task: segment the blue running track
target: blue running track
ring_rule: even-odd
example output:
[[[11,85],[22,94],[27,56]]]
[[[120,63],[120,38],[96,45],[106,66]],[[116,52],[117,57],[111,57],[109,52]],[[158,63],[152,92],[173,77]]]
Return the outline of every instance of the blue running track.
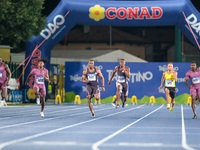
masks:
[[[134,150],[132,149],[145,150],[147,149],[152,150],[174,150],[186,150],[200,149],[200,118],[192,120],[193,114],[191,107],[184,105],[176,105],[172,112],[166,109],[166,105],[156,105],[152,106],[148,105],[130,105],[124,108],[115,109],[111,104],[94,105],[95,118],[90,118],[91,114],[87,105],[69,105],[65,104],[61,105],[46,105],[44,112],[45,118],[40,117],[40,105],[17,107],[4,107],[0,108],[0,150]],[[197,114],[200,117],[200,106],[197,106]]]

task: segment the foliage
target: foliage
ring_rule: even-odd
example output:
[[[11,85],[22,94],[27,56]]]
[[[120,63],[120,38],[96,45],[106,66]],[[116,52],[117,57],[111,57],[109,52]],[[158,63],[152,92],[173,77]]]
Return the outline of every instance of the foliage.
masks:
[[[24,43],[28,40],[34,35],[39,35],[40,31],[46,26],[45,16],[42,16],[41,11],[43,10],[43,6],[44,0],[0,0],[0,45],[9,45],[15,47],[13,48],[21,47],[22,43]]]

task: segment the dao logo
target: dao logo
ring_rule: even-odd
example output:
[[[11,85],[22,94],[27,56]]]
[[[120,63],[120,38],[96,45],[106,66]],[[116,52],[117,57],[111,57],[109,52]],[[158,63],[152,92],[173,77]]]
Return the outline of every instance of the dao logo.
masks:
[[[193,14],[192,14],[186,18],[186,20],[196,32],[196,33],[200,35],[200,22],[197,22],[197,17]]]
[[[110,7],[105,11],[105,9],[99,5],[95,5],[94,7],[90,7],[89,12],[90,12],[89,16],[90,18],[96,20],[94,21],[99,21],[100,19],[104,19],[105,16],[109,19],[113,19],[117,18],[121,20],[125,19],[129,20],[136,19],[159,19],[163,16],[163,12],[162,8],[158,7],[151,7],[151,9],[149,9],[146,7],[140,7],[142,8],[136,7],[133,8],[129,7],[126,8],[122,7],[118,8],[114,7]],[[105,12],[105,14],[103,13]]]
[[[65,18],[61,15],[56,15],[58,16],[55,16],[53,20],[53,25],[52,23],[48,23],[48,28],[45,28],[45,29],[41,31],[40,35],[47,40],[51,35],[52,34],[57,30],[55,29],[58,29],[60,25],[61,25],[65,22]]]

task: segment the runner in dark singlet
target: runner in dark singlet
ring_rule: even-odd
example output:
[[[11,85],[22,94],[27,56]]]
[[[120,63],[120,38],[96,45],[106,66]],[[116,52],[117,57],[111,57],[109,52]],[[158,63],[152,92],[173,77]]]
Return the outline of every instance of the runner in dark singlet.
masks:
[[[91,118],[95,117],[95,115],[93,109],[92,100],[91,100],[94,96],[97,101],[100,99],[100,93],[98,81],[98,75],[101,79],[102,87],[102,91],[105,91],[104,84],[104,78],[100,70],[99,69],[94,67],[94,61],[92,60],[90,60],[88,64],[89,67],[85,70],[83,71],[82,80],[83,83],[87,83],[86,92],[89,107],[92,114]]]
[[[121,95],[120,91],[122,92],[123,96],[123,100],[122,107],[124,108],[126,100],[127,100],[128,92],[128,85],[127,78],[130,78],[130,68],[126,66],[125,65],[125,61],[126,60],[122,59],[120,61],[120,66],[116,66],[114,70],[108,83],[110,85],[113,78],[116,72],[117,72],[117,80],[116,84],[117,90],[116,94],[117,98],[117,104],[116,108],[119,108],[120,95]]]

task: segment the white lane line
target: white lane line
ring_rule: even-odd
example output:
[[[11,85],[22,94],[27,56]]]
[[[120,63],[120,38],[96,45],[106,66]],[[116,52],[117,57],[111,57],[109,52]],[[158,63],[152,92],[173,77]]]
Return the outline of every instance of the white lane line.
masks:
[[[13,118],[19,117],[19,118],[27,116],[29,117],[30,116],[40,116],[40,114],[38,113],[36,114],[35,112],[34,114],[30,114],[26,115],[17,114],[16,116],[10,117],[0,118],[0,120],[9,119],[15,117]],[[70,109],[64,110],[55,111],[51,112],[48,112],[49,110],[46,112],[46,108],[44,113],[46,114],[49,114],[57,112],[65,112],[63,111],[67,112],[65,111],[71,111],[80,109],[84,109],[87,108],[88,110],[88,106],[83,106],[85,107],[77,108]],[[97,107],[99,106],[95,106],[93,107]],[[103,106],[103,105],[104,104],[100,105]],[[36,111],[39,112],[41,111]]]
[[[19,117],[17,118],[19,118],[27,116],[29,117],[32,116],[40,116],[39,112],[41,111],[37,111],[38,113],[31,114],[25,115],[17,114],[16,116],[10,117],[0,118],[0,120],[8,119],[13,118]],[[71,111],[75,110],[89,108],[87,107],[83,107],[79,108],[72,109],[62,110],[50,112],[46,112],[45,110],[45,114],[48,114],[58,112],[65,112],[63,111],[67,112],[65,111]],[[49,110],[48,109],[48,111],[49,111]],[[10,114],[9,113],[9,115],[10,115]]]
[[[184,118],[183,109],[183,105],[181,105],[181,109],[182,119],[182,147],[187,150],[194,150],[194,149],[188,146],[187,143],[186,136],[185,127]]]
[[[162,105],[158,108],[154,110],[146,115],[135,121],[121,129],[114,133],[101,140],[97,142],[92,145],[92,150],[99,150],[99,148],[98,147],[102,144],[115,136],[131,126],[136,123],[145,118],[156,111],[160,109],[164,106],[164,104]]]
[[[66,117],[79,115],[87,113],[91,113],[88,111],[84,112],[78,113],[71,115],[65,115],[63,116],[50,118],[46,119],[33,121],[22,123],[10,125],[0,127],[0,129],[2,129],[12,127],[16,127],[17,126],[30,124],[35,123],[46,121],[47,121],[60,118]],[[106,108],[97,110],[95,111],[100,111],[108,109],[111,109],[109,108]]]
[[[14,140],[7,142],[1,143],[0,146],[0,150],[5,147],[10,145],[25,141],[35,138],[45,135],[53,133],[59,131],[69,128],[73,127],[87,123],[98,120],[104,118],[115,115],[129,111],[143,107],[145,105],[141,105],[141,106],[136,107],[126,110],[115,113],[100,117],[91,119],[89,120],[74,124],[60,128],[56,129],[41,133],[26,137],[20,139]]]
[[[125,147],[133,148],[133,149],[137,147],[141,147],[145,148],[146,147],[150,148],[151,147],[168,148],[182,148],[181,144],[173,144],[155,143],[134,143],[122,142],[118,143],[105,143],[100,146],[108,147],[112,147],[109,149],[114,149],[115,147],[120,148],[118,147],[126,149]],[[64,146],[67,150],[67,146],[70,146],[70,149],[73,146],[77,148],[78,147],[88,147],[92,145],[94,143],[83,143],[71,141],[65,142],[66,141],[61,142],[45,141],[32,141],[34,142],[30,142],[18,143],[14,145],[17,146],[29,146],[29,148],[32,144],[34,146],[36,145],[43,146],[47,149],[48,146],[60,146],[58,147]],[[200,147],[200,145],[193,145],[193,147]]]
[[[141,147],[161,147],[164,145],[161,143],[130,143],[122,142],[117,145],[122,146],[128,146]]]
[[[1,113],[0,111],[0,117],[4,116],[4,115],[8,116],[9,115],[22,115],[19,113],[27,112],[25,113],[29,112],[34,111],[32,112],[37,111],[39,110],[40,112],[41,107],[39,106],[36,108],[35,106],[34,109],[24,110],[20,111],[22,110],[12,110],[12,111],[8,113],[7,112],[5,113]],[[51,111],[57,109],[58,109],[60,108],[52,107],[45,107],[45,109],[43,110],[47,111]],[[70,108],[74,106],[68,106],[67,108],[69,108],[70,107]],[[18,113],[20,114],[16,114],[16,112]],[[5,110],[8,111],[10,110]],[[85,105],[84,107],[86,107]]]

